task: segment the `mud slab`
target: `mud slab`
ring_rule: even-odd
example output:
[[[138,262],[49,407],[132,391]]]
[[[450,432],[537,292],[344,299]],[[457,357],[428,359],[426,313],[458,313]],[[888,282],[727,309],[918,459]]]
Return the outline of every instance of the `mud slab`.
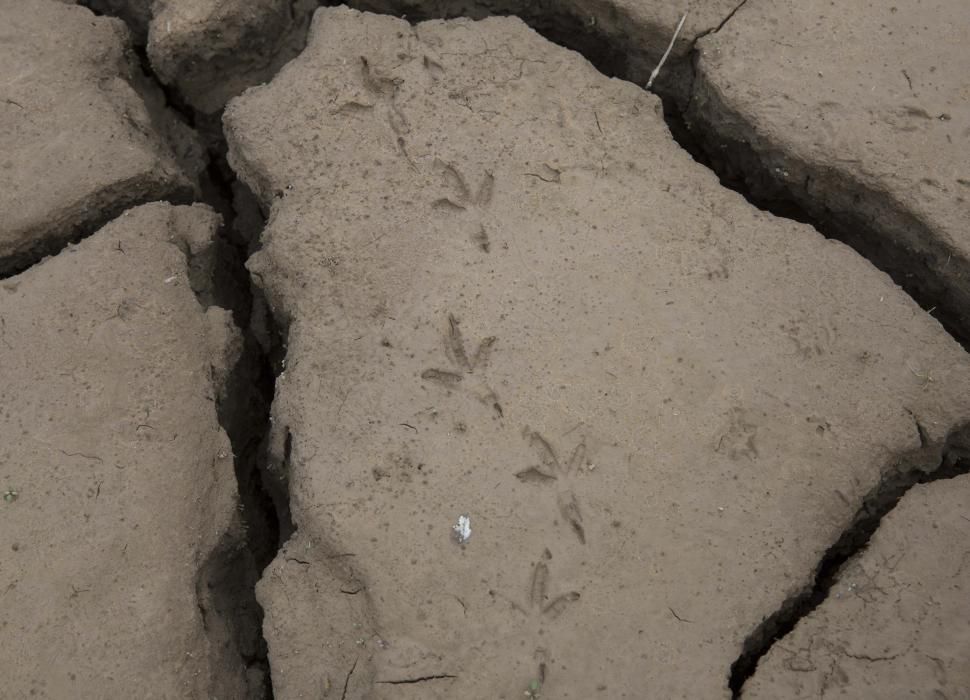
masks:
[[[916,4],[875,0],[846,6],[818,0],[792,3],[749,0],[721,30],[701,39],[689,119],[707,139],[707,149],[723,171],[743,181],[754,196],[763,200],[792,200],[837,236],[857,248],[936,313],[964,342],[970,341],[970,96],[970,56],[966,50],[965,29],[970,23],[970,4],[959,0],[939,0]]]
[[[846,566],[827,601],[770,651],[744,690],[744,697],[753,700],[775,698],[807,699],[830,696],[848,698],[961,697],[970,686],[970,669],[965,662],[970,655],[970,632],[967,627],[967,591],[970,586],[970,554],[966,545],[970,536],[970,524],[964,512],[970,499],[970,476],[960,476],[956,480],[915,487],[883,521],[866,551]]]
[[[162,83],[174,89],[180,100],[202,117],[219,114],[228,100],[251,86],[267,81],[302,49],[310,16],[319,3],[314,0],[182,0],[89,0],[84,3],[101,13],[121,18],[129,23],[140,45],[146,45],[152,68]]]
[[[253,85],[267,81],[302,48],[310,13],[317,4],[314,0],[198,0],[188,3],[177,0],[160,0],[155,3],[148,38],[148,52],[153,68],[163,82],[176,88],[181,96],[192,108],[208,115],[220,112],[227,100]]]
[[[4,22],[0,55],[0,275],[13,273],[69,241],[88,233],[135,204],[161,199],[186,200],[193,196],[193,185],[185,170],[194,171],[200,165],[190,135],[159,107],[147,105],[135,86],[140,79],[136,63],[129,52],[127,31],[121,21],[94,17],[88,9],[48,0],[1,0],[0,9]]]
[[[273,417],[276,470],[289,481],[296,532],[260,582],[276,697],[519,697],[538,684],[549,698],[727,697],[729,669],[761,622],[810,587],[821,554],[849,528],[866,495],[904,471],[937,468],[970,419],[970,364],[960,347],[885,276],[852,251],[809,228],[763,214],[723,187],[670,139],[656,98],[628,83],[605,78],[577,55],[544,41],[515,18],[421,24],[334,8],[316,12],[308,48],[272,82],[230,103],[225,116],[231,164],[271,211],[263,248],[248,264],[288,334],[285,371],[279,376]],[[459,545],[451,526],[470,516],[471,538]]]
[[[243,671],[237,655],[234,665],[209,611],[205,578],[214,553],[231,539],[237,512],[231,445],[217,422],[215,400],[238,343],[226,311],[201,308],[190,286],[187,256],[204,255],[219,219],[207,208],[155,204],[133,209],[80,244],[0,284],[0,483],[5,494],[0,504],[0,665],[4,670],[2,696],[13,698],[105,698],[243,697]]]

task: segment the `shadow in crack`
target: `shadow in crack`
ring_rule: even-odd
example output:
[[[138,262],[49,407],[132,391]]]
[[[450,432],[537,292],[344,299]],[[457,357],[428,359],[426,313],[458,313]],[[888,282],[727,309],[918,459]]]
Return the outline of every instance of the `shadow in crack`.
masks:
[[[765,619],[746,638],[740,655],[731,666],[729,685],[734,698],[740,698],[745,683],[755,672],[759,662],[777,642],[791,632],[802,619],[809,615],[827,599],[844,565],[851,559],[865,550],[884,517],[888,515],[913,486],[952,478],[970,473],[970,426],[954,432],[943,447],[938,464],[929,470],[915,464],[918,458],[903,461],[887,473],[865,498],[850,524],[825,552],[816,568],[814,578],[803,591],[785,601],[777,611]],[[933,449],[927,445],[925,432],[917,420],[916,425],[922,444],[920,453]]]

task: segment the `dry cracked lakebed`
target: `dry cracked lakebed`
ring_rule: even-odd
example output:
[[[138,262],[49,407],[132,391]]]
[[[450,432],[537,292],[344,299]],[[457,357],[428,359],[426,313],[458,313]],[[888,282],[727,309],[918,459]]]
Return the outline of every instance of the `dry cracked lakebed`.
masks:
[[[874,0],[853,8],[850,26],[816,1],[785,9],[762,1],[697,3],[689,12],[651,1],[360,1],[355,9],[291,2],[0,1],[0,529],[0,697],[85,698],[897,698],[969,698],[970,368],[962,303],[967,90],[961,66],[970,53],[950,40],[964,9],[938,0],[921,15]],[[905,80],[888,88],[889,47],[850,43],[863,27],[900,37]],[[671,46],[653,93],[640,87]]]

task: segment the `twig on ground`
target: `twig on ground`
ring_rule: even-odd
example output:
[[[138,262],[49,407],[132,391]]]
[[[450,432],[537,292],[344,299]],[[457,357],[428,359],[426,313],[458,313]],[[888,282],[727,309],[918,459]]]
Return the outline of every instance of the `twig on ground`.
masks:
[[[653,83],[658,76],[661,69],[668,57],[682,29],[688,14],[689,10],[684,13],[679,22],[668,46],[654,70],[652,72],[646,84],[646,89],[651,89]]]

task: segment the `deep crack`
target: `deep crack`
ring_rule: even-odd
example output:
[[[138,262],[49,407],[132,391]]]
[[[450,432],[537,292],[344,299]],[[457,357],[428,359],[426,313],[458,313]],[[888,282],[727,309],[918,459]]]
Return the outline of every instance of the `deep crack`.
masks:
[[[827,599],[845,564],[865,550],[881,523],[913,486],[952,478],[970,473],[970,452],[967,448],[965,430],[956,432],[943,448],[941,457],[936,467],[929,470],[917,466],[901,464],[886,474],[864,499],[850,524],[825,552],[817,565],[813,579],[801,592],[784,601],[778,610],[763,620],[746,638],[740,655],[731,666],[729,685],[733,698],[740,698],[746,681],[755,673],[759,662],[777,642],[791,632],[801,620],[809,615]],[[921,450],[926,446],[926,431],[914,416],[915,426],[920,438]]]
[[[226,222],[218,263],[225,273],[227,293],[223,295],[244,335],[244,349],[231,377],[226,397],[219,405],[219,416],[233,447],[238,490],[245,533],[245,554],[223,560],[228,586],[215,590],[215,598],[223,605],[222,616],[232,621],[236,649],[248,669],[258,668],[264,680],[257,692],[250,688],[251,697],[267,700],[274,695],[266,640],[262,635],[263,612],[256,599],[255,587],[265,569],[295,529],[290,518],[288,488],[279,471],[271,471],[269,446],[270,417],[276,381],[282,367],[283,338],[244,265],[253,244],[248,232],[262,228],[264,222],[251,220],[256,209],[248,200],[252,196],[244,186],[236,182],[224,160],[225,143],[215,143],[211,152],[206,202],[222,213]],[[238,210],[249,213],[240,217]]]
[[[182,189],[173,192],[168,196],[160,199],[158,194],[147,193],[136,197],[130,197],[123,194],[132,186],[128,180],[116,184],[104,191],[97,193],[94,197],[111,202],[99,208],[97,214],[72,223],[36,242],[27,249],[7,256],[0,257],[0,281],[20,274],[50,257],[57,255],[72,245],[78,243],[92,235],[128,210],[151,202],[166,201],[172,204],[188,204],[196,200],[189,189]]]
[[[725,106],[713,85],[698,86],[697,66],[699,54],[695,48],[692,96],[685,109],[665,98],[665,117],[676,140],[698,161],[714,171],[723,186],[742,195],[752,206],[775,215],[811,225],[825,237],[843,242],[886,274],[965,348],[970,350],[970,291],[948,281],[966,275],[970,262],[949,246],[919,216],[894,200],[890,193],[874,190],[849,174],[838,173],[834,166],[823,167],[789,157],[782,149],[771,144],[753,145],[738,127],[718,127],[717,123],[746,124],[744,117]]]
[[[201,200],[222,215],[223,223],[210,251],[213,257],[204,267],[212,277],[199,301],[229,309],[243,336],[243,351],[217,401],[218,418],[232,445],[241,520],[228,532],[200,570],[196,593],[204,628],[224,665],[242,667],[248,686],[248,700],[270,700],[274,694],[266,640],[262,634],[263,612],[256,598],[255,588],[263,571],[295,528],[290,520],[288,488],[278,475],[269,476],[267,468],[271,405],[286,343],[244,265],[265,223],[249,189],[237,181],[226,161],[226,144],[221,129],[221,115],[199,115],[171,88],[163,84],[155,75],[142,42],[133,48],[143,75],[135,76],[136,88],[154,114],[167,109],[204,140],[207,166],[201,174]],[[70,240],[78,240],[137,203],[126,202],[113,208],[94,225],[87,226]],[[107,9],[106,4],[86,0],[79,4]],[[195,199],[189,193],[178,203],[187,203]],[[190,256],[188,262],[190,269],[196,266]]]

